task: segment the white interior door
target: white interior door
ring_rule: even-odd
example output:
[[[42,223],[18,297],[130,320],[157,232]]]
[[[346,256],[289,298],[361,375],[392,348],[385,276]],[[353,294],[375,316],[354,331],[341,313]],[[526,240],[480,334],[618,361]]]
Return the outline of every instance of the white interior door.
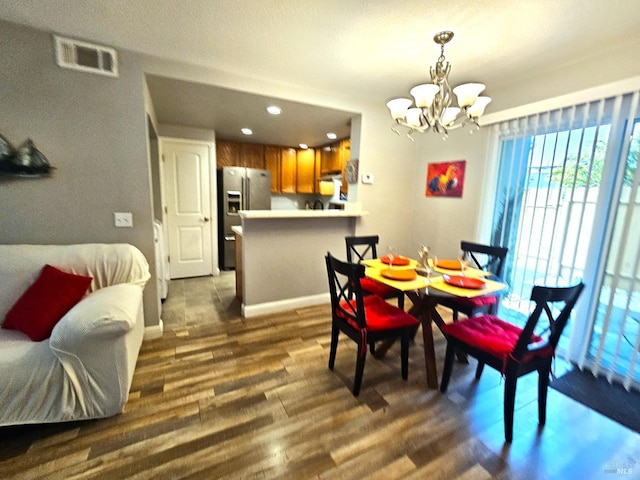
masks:
[[[163,141],[163,162],[165,189],[166,215],[168,232],[170,275],[172,279],[208,275],[213,274],[213,243],[211,205],[210,171],[211,167],[210,148],[207,144],[198,143]]]

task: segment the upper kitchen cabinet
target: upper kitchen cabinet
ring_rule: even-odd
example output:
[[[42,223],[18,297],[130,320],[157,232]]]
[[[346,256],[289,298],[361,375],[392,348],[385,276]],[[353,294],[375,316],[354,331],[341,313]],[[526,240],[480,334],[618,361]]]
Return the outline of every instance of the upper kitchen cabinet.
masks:
[[[350,139],[347,138],[323,147],[321,149],[321,163],[320,170],[322,175],[324,175],[332,173],[343,172],[347,161],[350,159]]]
[[[264,145],[260,144],[244,143],[240,143],[240,156],[241,166],[249,168],[265,169],[264,149]]]
[[[264,145],[222,140],[216,140],[216,146],[217,168],[232,166],[238,166],[252,168],[265,169]]]
[[[281,193],[281,147],[266,145],[264,148],[264,154],[265,168],[271,172],[271,193]]]
[[[340,141],[338,151],[339,149],[340,162],[341,166],[340,170],[342,173],[342,181],[341,192],[346,195],[348,192],[348,183],[346,177],[346,165],[350,158],[350,139],[347,138]]]
[[[231,166],[241,166],[240,159],[240,144],[237,142],[218,140],[216,142],[216,168],[219,168]]]
[[[310,148],[308,149],[302,149],[297,151],[297,174],[296,189],[297,193],[316,193],[316,180],[315,157],[315,150]]]
[[[282,148],[281,153],[281,193],[296,193],[297,173],[297,159],[296,150],[292,148]]]

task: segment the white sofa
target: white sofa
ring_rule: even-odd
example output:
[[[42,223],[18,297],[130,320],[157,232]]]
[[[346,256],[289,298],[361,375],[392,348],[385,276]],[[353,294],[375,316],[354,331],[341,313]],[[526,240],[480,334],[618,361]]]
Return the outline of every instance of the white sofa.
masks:
[[[127,399],[144,331],[142,296],[143,288],[150,277],[147,260],[138,249],[128,244],[82,244],[78,245],[0,245],[0,322],[22,294],[36,279],[46,263],[64,271],[93,278],[86,296],[66,313],[54,327],[50,338],[36,343],[20,331],[0,328],[0,426],[22,424],[45,423],[108,417],[122,412]]]

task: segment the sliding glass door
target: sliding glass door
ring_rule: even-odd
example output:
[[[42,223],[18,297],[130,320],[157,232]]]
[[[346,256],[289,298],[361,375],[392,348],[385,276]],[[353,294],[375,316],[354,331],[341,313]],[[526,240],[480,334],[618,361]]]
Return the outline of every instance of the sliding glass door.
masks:
[[[590,335],[586,357],[592,363],[594,372],[605,371],[610,379],[615,376],[621,378],[627,388],[634,382],[640,381],[640,367],[638,361],[638,352],[640,348],[640,197],[638,163],[638,157],[640,150],[640,122],[634,122],[623,172],[620,193],[617,201],[609,246],[600,281],[599,293],[592,327],[588,330]]]
[[[493,217],[492,243],[507,246],[509,250],[505,276],[511,287],[501,306],[501,314],[513,321],[524,321],[530,310],[529,296],[533,285],[571,284],[583,278],[588,287],[569,334],[564,336],[559,348],[579,365],[624,377],[627,386],[640,380],[637,358],[640,338],[638,326],[640,235],[640,216],[637,167],[640,127],[633,128],[635,140],[630,141],[631,126],[637,125],[638,97],[636,93],[513,120],[502,124],[497,128],[500,145],[498,178]]]

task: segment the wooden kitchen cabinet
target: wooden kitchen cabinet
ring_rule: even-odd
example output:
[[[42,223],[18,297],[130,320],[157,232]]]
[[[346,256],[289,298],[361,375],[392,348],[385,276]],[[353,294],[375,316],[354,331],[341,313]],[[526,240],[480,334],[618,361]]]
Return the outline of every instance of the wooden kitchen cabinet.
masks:
[[[322,175],[331,174],[341,172],[342,180],[341,193],[346,195],[348,191],[348,185],[346,178],[345,168],[347,163],[350,159],[350,139],[347,138],[321,148],[320,163],[321,161],[320,171]]]
[[[265,168],[271,172],[271,193],[281,193],[281,147],[266,145],[264,149]]]
[[[297,151],[296,193],[315,193],[316,188],[315,161],[315,150],[310,148],[308,149],[302,149]]]
[[[250,168],[263,169],[265,168],[264,150],[264,145],[260,144],[246,143],[240,143],[240,159],[242,167]]]
[[[219,168],[231,166],[238,166],[252,168],[265,169],[264,145],[222,140],[216,140],[216,167]]]
[[[332,144],[323,147],[319,149],[321,157],[321,166],[320,168],[321,174],[333,173],[341,170],[340,159],[339,157],[338,146],[337,144]]]
[[[321,154],[321,166],[320,170],[323,175],[329,173],[342,172],[347,162],[350,158],[350,139],[347,138],[320,148]]]
[[[297,171],[297,159],[296,150],[292,148],[282,148],[281,155],[281,193],[296,193]]]
[[[319,181],[322,175],[321,170],[321,149],[315,149],[315,172],[314,189],[314,193],[320,193]]]
[[[216,168],[219,168],[231,166],[240,166],[240,143],[231,141],[218,140],[216,143]]]
[[[341,193],[346,195],[348,192],[348,184],[346,178],[346,164],[350,159],[350,139],[344,139],[339,142],[339,148],[338,148],[341,166],[340,170],[342,173],[342,180]]]

